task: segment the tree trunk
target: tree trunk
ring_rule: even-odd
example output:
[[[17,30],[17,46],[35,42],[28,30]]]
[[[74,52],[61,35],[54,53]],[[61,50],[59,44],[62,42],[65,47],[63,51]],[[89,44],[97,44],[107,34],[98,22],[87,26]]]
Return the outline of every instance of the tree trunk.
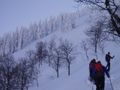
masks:
[[[70,71],[70,63],[68,63],[68,75],[69,77],[71,72]]]

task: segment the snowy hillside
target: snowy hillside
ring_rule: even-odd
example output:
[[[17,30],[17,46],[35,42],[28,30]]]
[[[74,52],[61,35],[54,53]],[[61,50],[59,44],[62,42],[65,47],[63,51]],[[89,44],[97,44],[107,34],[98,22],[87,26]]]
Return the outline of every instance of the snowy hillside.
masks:
[[[62,38],[62,39],[66,39],[73,43],[76,48],[76,59],[73,63],[71,67],[71,76],[68,76],[65,68],[62,68],[60,71],[60,76],[61,77],[57,78],[54,70],[46,65],[43,65],[41,69],[42,70],[39,76],[38,81],[38,85],[34,84],[34,86],[30,87],[30,90],[92,90],[93,87],[95,90],[95,86],[91,83],[89,82],[88,77],[89,76],[88,65],[89,61],[87,60],[84,52],[82,48],[81,47],[80,43],[87,38],[87,37],[84,32],[88,29],[89,29],[92,24],[93,26],[99,17],[100,19],[100,13],[95,11],[94,12],[90,10],[85,8],[80,8],[82,9],[78,12],[81,12],[80,17],[81,18],[77,21],[79,26],[78,27],[71,31],[64,31],[66,32],[61,31],[57,31],[40,40],[38,40],[28,46],[22,50],[14,54],[15,58],[18,58],[25,55],[25,53],[29,50],[35,50],[36,44],[38,42],[42,40],[43,41],[47,42],[51,40],[53,37],[57,41]],[[115,54],[115,58],[112,62],[111,77],[114,89],[115,90],[120,90],[120,75],[119,71],[120,67],[119,58],[120,58],[119,54],[120,50],[119,45],[112,43],[108,43],[106,46],[107,46],[105,49],[106,54],[109,50],[114,56]],[[106,78],[106,85],[105,90],[112,90],[111,87],[109,79]],[[100,54],[98,57],[99,61],[100,59],[105,66],[106,64],[104,59],[105,55],[105,54]],[[93,54],[89,53],[89,55],[90,59],[96,58],[95,57]],[[89,14],[90,13],[92,14]]]

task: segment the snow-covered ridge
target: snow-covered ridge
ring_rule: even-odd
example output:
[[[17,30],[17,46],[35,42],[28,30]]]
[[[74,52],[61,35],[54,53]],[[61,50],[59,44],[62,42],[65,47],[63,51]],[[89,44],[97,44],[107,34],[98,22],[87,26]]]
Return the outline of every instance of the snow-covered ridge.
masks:
[[[77,25],[77,27],[72,30],[66,31],[60,31],[60,30],[50,34],[43,38],[36,41],[35,41],[23,49],[15,53],[14,54],[15,58],[19,58],[24,56],[28,50],[35,50],[35,49],[37,42],[42,41],[48,42],[49,41],[53,38],[55,38],[56,41],[59,41],[60,38],[69,40],[71,42],[77,47],[78,54],[76,59],[71,68],[71,76],[67,76],[67,74],[65,68],[61,69],[60,76],[60,78],[56,78],[55,72],[51,68],[46,65],[44,65],[42,66],[42,70],[38,80],[39,84],[38,86],[36,85],[35,85],[29,89],[32,90],[92,90],[92,87],[94,87],[94,90],[95,90],[95,86],[91,83],[88,80],[89,73],[88,68],[88,60],[86,60],[86,55],[85,57],[84,52],[81,48],[81,44],[80,46],[81,41],[86,39],[87,37],[84,32],[92,26],[90,25],[94,25],[95,22],[100,19],[100,13],[96,11],[95,12],[90,10],[91,9],[82,8],[79,12],[79,18],[76,19]],[[111,69],[111,77],[113,85],[115,90],[120,90],[120,76],[119,71],[120,65],[119,61],[120,55],[119,57],[120,50],[119,46],[113,43],[109,43],[105,46],[107,46],[105,49],[106,52],[109,51],[114,55],[115,55],[115,58],[112,62]],[[109,79],[106,78],[106,85],[105,90],[112,90],[111,87],[109,80]],[[105,66],[106,64],[104,58],[104,54],[100,54],[102,55],[99,55],[99,61],[100,59]],[[89,52],[90,58],[90,59],[94,58]]]

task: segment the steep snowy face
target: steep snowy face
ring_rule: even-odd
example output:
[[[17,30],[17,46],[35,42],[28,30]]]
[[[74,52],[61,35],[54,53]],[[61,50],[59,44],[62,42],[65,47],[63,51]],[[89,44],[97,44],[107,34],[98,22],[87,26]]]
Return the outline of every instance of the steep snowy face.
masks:
[[[52,39],[54,38],[57,44],[59,44],[59,40],[61,39],[65,40],[66,39],[73,43],[76,48],[76,58],[72,65],[71,66],[71,76],[68,76],[66,71],[67,71],[66,67],[62,67],[60,70],[60,77],[58,78],[56,78],[56,74],[54,70],[46,64],[41,67],[41,72],[38,79],[38,85],[35,84],[33,87],[30,87],[30,90],[91,90],[93,87],[95,90],[95,85],[88,80],[89,76],[89,70],[88,68],[89,62],[86,57],[85,52],[81,47],[81,43],[82,41],[87,39],[88,38],[85,34],[86,29],[87,30],[97,22],[95,21],[97,21],[102,18],[102,13],[96,10],[92,10],[89,8],[85,6],[79,10],[79,12],[75,12],[74,14],[70,14],[75,16],[74,17],[72,20],[74,19],[75,20],[76,28],[69,30],[67,30],[63,31],[59,29],[58,31],[52,33],[41,39],[40,39],[29,45],[25,48],[15,53],[14,55],[16,59],[25,56],[27,51],[32,50],[36,50],[36,44],[40,41],[48,42]],[[108,43],[104,46],[108,46],[105,48],[105,52],[106,54],[108,50],[109,51],[116,57],[111,62],[111,71],[110,73],[112,84],[115,90],[119,90],[120,86],[120,79],[119,81],[120,76],[119,71],[118,73],[120,67],[119,62],[119,53],[120,49],[118,45],[110,42],[111,43]],[[107,77],[106,79],[105,86],[105,90],[112,90],[111,85],[111,83]],[[105,66],[106,64],[106,63],[104,59],[105,55],[104,53],[99,55],[99,61],[100,59]],[[95,56],[89,52],[93,51],[90,49],[92,48],[88,48],[92,51],[88,52],[89,58],[89,59],[93,59]],[[70,16],[69,18],[66,20],[69,20]],[[89,47],[91,47],[90,44]],[[65,25],[67,25],[66,23]]]

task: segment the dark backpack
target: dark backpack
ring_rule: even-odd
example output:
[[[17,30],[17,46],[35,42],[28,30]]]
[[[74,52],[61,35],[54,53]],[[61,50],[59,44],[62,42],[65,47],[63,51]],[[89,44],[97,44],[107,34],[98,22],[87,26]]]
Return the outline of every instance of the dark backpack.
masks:
[[[94,76],[99,77],[104,76],[104,70],[102,65],[100,64],[102,63],[96,63],[95,65],[96,75]]]
[[[90,77],[93,81],[94,80],[96,75],[95,64],[97,62],[91,61],[89,65]]]

